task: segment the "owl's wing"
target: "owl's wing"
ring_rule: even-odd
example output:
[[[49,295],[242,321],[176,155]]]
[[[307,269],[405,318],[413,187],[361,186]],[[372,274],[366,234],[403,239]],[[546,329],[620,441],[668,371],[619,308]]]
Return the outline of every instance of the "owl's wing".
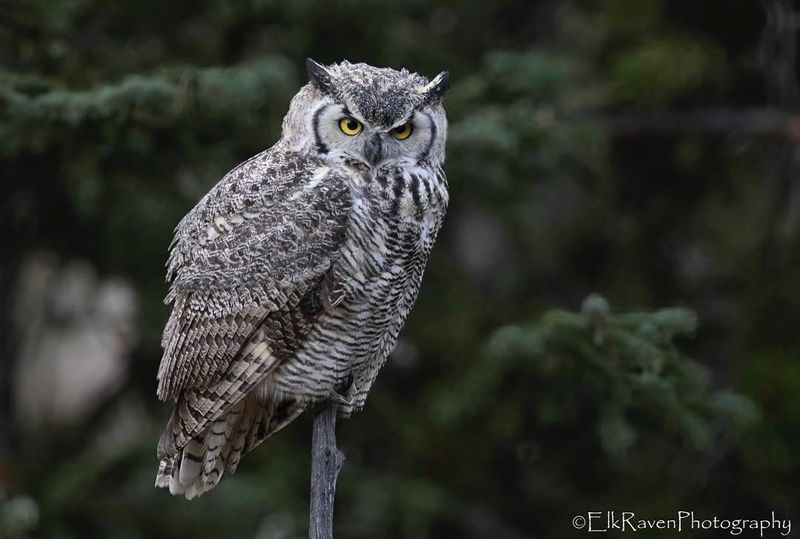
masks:
[[[177,400],[185,389],[213,388],[220,403],[235,402],[257,383],[249,375],[246,383],[231,384],[232,378],[251,371],[264,376],[265,365],[252,365],[260,360],[258,354],[244,347],[271,313],[290,312],[308,300],[309,293],[322,293],[331,288],[329,271],[344,238],[351,201],[350,189],[344,177],[312,159],[271,149],[242,164],[223,178],[178,225],[168,264],[168,277],[173,280],[167,300],[175,303],[162,340],[164,351],[158,375],[158,396],[163,400]],[[269,361],[281,360],[279,350],[287,348],[284,343],[275,342]],[[300,335],[286,335],[286,339],[295,340]]]

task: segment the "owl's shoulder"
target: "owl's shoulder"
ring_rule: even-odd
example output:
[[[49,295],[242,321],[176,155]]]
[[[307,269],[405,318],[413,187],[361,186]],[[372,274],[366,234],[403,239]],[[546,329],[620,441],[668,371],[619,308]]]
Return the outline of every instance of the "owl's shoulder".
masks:
[[[280,201],[290,195],[292,191],[300,187],[319,172],[324,166],[321,160],[313,157],[284,149],[281,145],[275,145],[238,165],[225,175],[198,203],[194,210],[207,215],[231,213],[252,206],[266,206]]]
[[[278,145],[257,155],[233,169],[188,213],[176,228],[167,265],[167,279],[174,285],[167,299],[172,300],[180,287],[200,287],[228,281],[234,276],[239,280],[256,269],[256,259],[263,265],[274,259],[284,259],[301,248],[325,252],[339,242],[347,224],[352,197],[348,181],[339,171],[332,170],[319,160],[293,152],[285,152]],[[273,272],[271,268],[262,268],[264,272]]]
[[[205,236],[216,237],[214,223],[233,224],[258,216],[276,212],[281,215],[290,206],[292,213],[314,210],[323,211],[326,204],[341,205],[350,194],[351,181],[346,172],[326,165],[320,158],[288,150],[278,144],[272,147],[239,164],[229,172],[203,197],[196,204],[176,226],[175,239],[203,241]]]

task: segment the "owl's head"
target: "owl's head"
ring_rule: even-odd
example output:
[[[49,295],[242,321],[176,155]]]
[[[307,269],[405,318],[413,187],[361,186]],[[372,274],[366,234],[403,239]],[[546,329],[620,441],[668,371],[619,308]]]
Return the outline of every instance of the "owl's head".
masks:
[[[346,62],[324,66],[310,59],[306,65],[310,81],[293,99],[283,125],[283,140],[294,150],[313,154],[325,160],[355,164],[374,169],[380,165],[396,162],[440,165],[443,161],[447,127],[447,121],[441,101],[448,84],[448,72],[442,72],[432,80],[408,71],[374,67],[363,63],[353,64]]]

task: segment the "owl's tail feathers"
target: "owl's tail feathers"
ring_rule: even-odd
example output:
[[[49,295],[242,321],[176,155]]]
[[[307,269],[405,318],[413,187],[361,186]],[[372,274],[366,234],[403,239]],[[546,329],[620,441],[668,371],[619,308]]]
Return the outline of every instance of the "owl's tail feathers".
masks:
[[[243,419],[244,403],[238,403],[224,416],[213,422],[197,437],[191,440],[175,454],[161,459],[156,479],[156,487],[167,487],[172,495],[184,494],[187,499],[192,499],[214,488],[221,478],[225,470],[224,452],[231,453],[234,448],[232,443],[239,420]]]
[[[213,422],[197,437],[193,439],[175,454],[161,458],[155,486],[167,488],[173,496],[183,494],[188,499],[192,499],[214,488],[225,472],[234,473],[241,458],[272,434],[276,432],[302,414],[310,404],[305,400],[290,398],[278,402],[258,400],[255,395],[250,395],[235,405],[227,414]]]

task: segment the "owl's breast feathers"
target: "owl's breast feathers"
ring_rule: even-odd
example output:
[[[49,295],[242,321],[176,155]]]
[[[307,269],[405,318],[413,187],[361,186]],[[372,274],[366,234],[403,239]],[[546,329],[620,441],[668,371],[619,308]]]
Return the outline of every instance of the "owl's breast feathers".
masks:
[[[370,195],[380,200],[380,207],[390,224],[396,223],[398,218],[408,221],[422,222],[427,219],[434,219],[439,227],[445,215],[449,200],[446,177],[441,167],[417,164],[406,166],[388,165],[375,170],[374,181],[366,188]]]
[[[353,386],[359,407],[396,338],[417,293],[427,256],[441,224],[447,204],[446,182],[441,169],[387,169],[367,183],[364,176],[276,146],[243,163],[224,177],[177,226],[166,271],[171,284],[166,301],[175,303],[161,340],[164,351],[158,374],[158,397],[177,403],[159,444],[160,468],[156,484],[193,496],[213,487],[224,469],[234,470],[240,456],[303,412],[312,401],[329,395],[316,387],[328,376],[317,371],[335,355],[330,335],[348,326],[353,331],[334,340],[347,344],[360,335],[358,359],[352,344],[339,351],[352,362]],[[290,390],[273,399],[263,391],[280,390],[283,382]],[[198,472],[196,459],[206,459]]]
[[[428,256],[443,222],[448,203],[447,181],[440,167],[413,165],[405,166],[388,165],[375,171],[370,181],[364,185],[360,197],[354,199],[349,225],[349,237],[342,247],[343,255],[337,266],[350,277],[345,282],[349,301],[347,315],[340,315],[338,322],[349,337],[342,348],[332,347],[341,362],[348,357],[353,381],[347,396],[354,404],[343,408],[345,416],[362,407],[379,371],[393,348],[400,331],[417,297]],[[337,312],[325,317],[337,318]]]

